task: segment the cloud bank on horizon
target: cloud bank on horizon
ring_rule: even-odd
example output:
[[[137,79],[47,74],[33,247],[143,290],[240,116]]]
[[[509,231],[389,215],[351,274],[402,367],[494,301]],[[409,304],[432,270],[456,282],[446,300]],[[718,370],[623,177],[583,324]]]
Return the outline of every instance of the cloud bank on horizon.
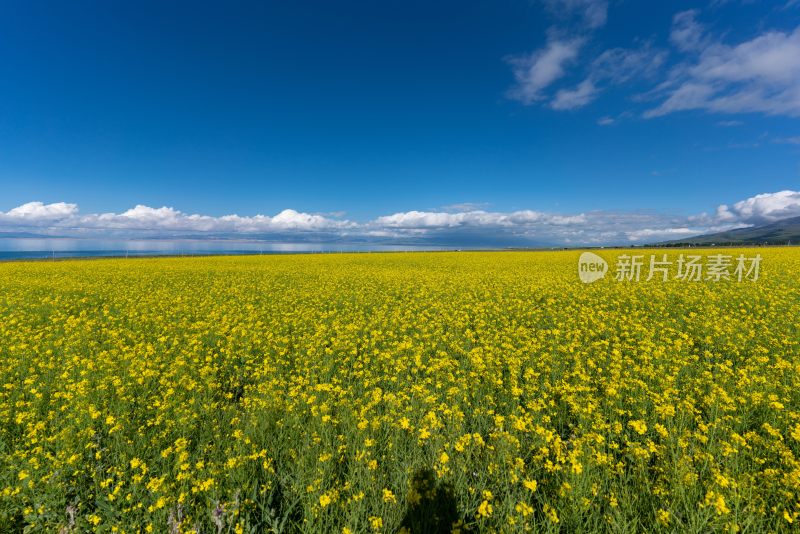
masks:
[[[605,0],[541,0],[554,19],[544,46],[532,52],[507,58],[516,82],[507,94],[524,105],[543,104],[555,110],[573,110],[581,108],[599,98],[606,89],[639,83],[650,84],[650,90],[631,94],[630,100],[645,104],[640,116],[650,119],[681,111],[696,110],[720,114],[758,113],[771,116],[800,117],[800,26],[789,32],[762,28],[753,38],[727,43],[725,34],[714,34],[704,23],[702,10],[692,9],[676,13],[673,17],[668,46],[658,47],[648,40],[633,42],[630,48],[609,48],[593,55],[586,50],[593,36],[608,20],[609,3]],[[557,85],[570,74],[580,77],[577,83]],[[608,117],[599,121],[601,125],[612,124]],[[796,2],[791,0],[783,8],[794,6]]]
[[[187,214],[170,207],[155,208],[139,205],[121,213],[97,213],[81,214],[76,203],[56,203],[30,202],[0,213],[0,233],[33,233],[50,236],[140,238],[196,237],[246,238],[293,242],[354,242],[444,244],[463,246],[561,246],[635,244],[674,239],[735,228],[759,225],[800,215],[800,191],[786,190],[779,192],[759,194],[730,205],[722,204],[712,213],[679,216],[650,211],[623,212],[615,211],[594,211],[572,214],[549,213],[531,210],[500,212],[478,209],[472,204],[456,205],[432,211],[410,211],[381,216],[369,221],[357,222],[338,217],[305,213],[287,209],[273,216],[260,215],[250,216],[228,215],[216,217],[198,214]]]

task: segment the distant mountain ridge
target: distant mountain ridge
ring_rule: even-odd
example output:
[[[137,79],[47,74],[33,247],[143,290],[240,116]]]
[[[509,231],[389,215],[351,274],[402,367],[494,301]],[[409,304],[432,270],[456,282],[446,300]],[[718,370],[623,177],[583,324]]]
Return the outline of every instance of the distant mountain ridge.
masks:
[[[23,239],[21,238],[34,239],[44,239],[56,237],[57,236],[52,236],[46,235],[27,232],[0,232],[0,238]]]
[[[742,228],[727,231],[681,239],[662,242],[655,244],[659,246],[671,246],[694,245],[702,246],[717,245],[800,245],[800,216],[781,220],[761,226]]]

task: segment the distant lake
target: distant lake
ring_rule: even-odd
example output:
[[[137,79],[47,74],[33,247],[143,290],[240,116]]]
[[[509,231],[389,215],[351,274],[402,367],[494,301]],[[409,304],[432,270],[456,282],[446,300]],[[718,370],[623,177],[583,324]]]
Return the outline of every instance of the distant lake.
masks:
[[[419,251],[451,250],[455,247],[437,247],[402,245],[335,244],[315,243],[273,243],[253,241],[217,240],[191,240],[185,239],[167,240],[148,239],[132,240],[56,238],[0,238],[0,259],[30,259],[82,257],[121,257],[171,255],[191,255],[313,253]]]

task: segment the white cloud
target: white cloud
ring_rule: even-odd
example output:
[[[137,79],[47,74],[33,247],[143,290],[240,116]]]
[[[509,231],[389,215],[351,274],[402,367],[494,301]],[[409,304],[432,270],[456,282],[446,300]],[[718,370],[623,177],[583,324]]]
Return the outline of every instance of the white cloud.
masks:
[[[434,241],[471,240],[482,242],[527,242],[546,246],[575,245],[621,244],[634,242],[653,241],[679,236],[697,235],[704,232],[705,227],[688,227],[688,219],[647,212],[620,212],[598,211],[575,214],[557,214],[527,210],[506,213],[478,211],[467,213],[452,213],[409,211],[378,218],[373,222],[374,226],[397,237],[412,237]]]
[[[75,204],[31,202],[0,214],[0,230],[32,231],[48,235],[127,238],[136,237],[169,237],[189,235],[196,237],[248,237],[291,242],[344,240],[394,242],[506,246],[513,245],[537,245],[546,246],[645,243],[766,223],[787,217],[800,216],[800,191],[785,190],[757,195],[730,205],[721,204],[712,215],[677,216],[654,212],[593,211],[582,213],[555,213],[531,210],[503,212],[465,207],[466,211],[406,211],[383,216],[364,222],[355,222],[287,209],[273,216],[258,215],[250,216],[228,215],[217,217],[199,214],[187,214],[170,207],[155,208],[139,205],[120,213],[80,214]]]
[[[142,205],[138,205],[121,213],[79,214],[77,205],[64,203],[46,204],[39,202],[30,202],[0,214],[0,225],[16,229],[42,228],[57,232],[79,231],[84,232],[121,231],[227,233],[264,233],[290,231],[318,231],[343,230],[353,226],[352,222],[287,209],[272,217],[261,215],[242,217],[234,214],[218,217],[195,214],[187,214],[170,207],[154,208]]]
[[[790,31],[766,30],[738,43],[725,43],[724,35],[711,32],[699,20],[701,10],[694,9],[674,14],[669,40],[678,59],[656,87],[642,95],[632,95],[635,101],[653,100],[657,103],[643,113],[644,118],[653,118],[680,111],[695,110],[721,114],[755,113],[779,116],[800,117],[800,26]],[[555,110],[573,110],[586,106],[611,87],[654,79],[663,72],[669,54],[647,43],[637,48],[613,48],[605,51],[584,67],[585,73],[581,81],[569,81],[569,86],[557,83],[566,78],[568,67],[578,64],[579,55],[595,29],[606,23],[608,3],[594,0],[543,0],[548,12],[562,21],[573,21],[577,17],[584,22],[578,26],[564,24],[550,28],[547,46],[531,54],[509,58],[516,81],[508,96],[527,105],[545,101]]]
[[[787,217],[800,216],[800,192],[787,190],[774,193],[759,194],[729,206],[720,204],[714,215],[675,216],[652,212],[627,212],[597,211],[575,214],[559,214],[528,210],[504,213],[479,210],[459,213],[415,211],[402,212],[378,218],[369,224],[372,231],[396,237],[437,238],[450,239],[473,235],[474,239],[520,239],[547,245],[579,244],[648,243],[691,236],[772,222]]]
[[[330,228],[341,228],[345,227],[350,223],[338,221],[335,221],[319,215],[298,212],[291,209],[285,209],[271,219],[271,224],[277,228],[286,229],[318,230]]]
[[[551,214],[529,210],[516,211],[511,213],[491,212],[478,210],[458,213],[444,212],[433,212],[411,211],[380,217],[375,221],[378,225],[391,228],[417,229],[438,228],[475,227],[517,227],[531,225],[560,225],[579,224],[585,222],[586,218],[584,214],[580,214],[569,216]]]
[[[586,79],[573,89],[562,89],[557,92],[555,97],[551,103],[552,108],[558,110],[563,110],[579,108],[584,106],[594,99],[598,91],[591,79]]]
[[[545,90],[555,82],[565,76],[567,67],[576,62],[580,51],[594,30],[607,23],[608,0],[541,0],[547,10],[560,23],[550,28],[548,42],[544,47],[532,53],[513,56],[506,58],[512,69],[516,83],[508,92],[506,96],[527,105],[546,99]],[[581,106],[593,99],[594,88],[589,80],[571,90],[560,90],[550,105],[556,109],[568,109]]]
[[[18,219],[21,221],[39,221],[37,220],[50,221],[55,220],[70,216],[78,212],[78,208],[76,204],[70,204],[62,202],[47,204],[40,202],[30,202],[9,210],[5,215],[0,212],[0,216],[13,220]]]
[[[591,77],[596,80],[606,80],[614,84],[621,84],[637,78],[648,78],[653,76],[660,70],[667,56],[666,52],[655,48],[648,42],[637,48],[630,49],[626,48],[613,48],[605,51],[593,61],[591,69]]]
[[[760,194],[729,206],[723,204],[717,208],[716,218],[721,222],[732,222],[748,224],[763,224],[791,217],[800,216],[800,191],[785,190],[781,192]]]
[[[614,48],[606,50],[595,59],[590,66],[588,76],[573,89],[560,89],[551,103],[551,107],[558,110],[575,109],[585,106],[596,98],[605,86],[624,84],[634,79],[647,78],[652,77],[662,66],[666,58],[666,52],[654,49],[648,42],[637,49]]]
[[[688,10],[675,15],[673,19],[673,24],[670,35],[670,41],[679,49],[685,52],[701,50],[707,46],[708,42],[704,27],[696,20],[699,10]]]
[[[553,16],[562,19],[578,16],[580,23],[590,29],[595,29],[604,25],[607,21],[608,0],[544,0],[544,4]]]
[[[759,113],[774,115],[800,116],[800,27],[791,32],[768,31],[750,40],[731,46],[706,35],[695,19],[696,12],[685,12],[677,15],[674,22],[672,40],[681,50],[692,53],[695,58],[674,66],[671,77],[654,92],[666,98],[659,106],[646,112],[644,117],[651,118],[682,110],[702,110],[713,113]]]
[[[125,219],[141,227],[150,227],[154,226],[169,227],[181,226],[184,218],[182,213],[170,207],[153,208],[142,205],[138,205],[118,215],[107,214],[104,220],[118,222],[123,220],[122,224],[126,224]]]
[[[563,40],[550,40],[544,49],[528,54],[510,57],[506,60],[511,64],[514,76],[517,83],[509,92],[509,97],[527,105],[543,98],[542,91],[565,74],[565,66],[575,60],[583,43],[583,39]]]

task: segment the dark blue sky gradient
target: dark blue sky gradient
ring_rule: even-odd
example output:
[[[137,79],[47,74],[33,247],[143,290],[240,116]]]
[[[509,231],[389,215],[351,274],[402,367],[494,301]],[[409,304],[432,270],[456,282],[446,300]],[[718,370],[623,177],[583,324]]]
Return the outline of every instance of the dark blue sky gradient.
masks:
[[[526,209],[571,213],[596,209],[650,209],[685,214],[714,209],[718,204],[800,185],[798,146],[772,140],[800,135],[797,118],[756,114],[720,115],[693,110],[645,120],[640,114],[650,106],[636,99],[656,84],[644,81],[606,91],[588,106],[574,111],[556,111],[544,105],[525,106],[505,96],[515,81],[505,58],[542,48],[556,20],[534,1],[466,2],[314,2],[293,0],[282,2],[4,2],[0,12],[0,212],[29,201],[78,203],[82,212],[122,211],[138,203],[212,215],[274,213],[286,208],[313,213],[346,211],[349,218],[363,220],[399,211],[436,209],[453,203],[474,202],[499,211]],[[581,54],[588,58],[614,46],[631,47],[646,41],[666,50],[672,17],[695,3],[612,1],[606,26],[596,30]],[[766,28],[791,32],[800,22],[798,11],[732,2],[703,14],[707,25],[733,43],[749,39]],[[561,81],[572,86],[585,74],[578,65]],[[613,127],[596,124],[601,117],[623,115]],[[721,120],[742,121],[736,128],[718,126]],[[677,58],[671,51],[664,70]]]

